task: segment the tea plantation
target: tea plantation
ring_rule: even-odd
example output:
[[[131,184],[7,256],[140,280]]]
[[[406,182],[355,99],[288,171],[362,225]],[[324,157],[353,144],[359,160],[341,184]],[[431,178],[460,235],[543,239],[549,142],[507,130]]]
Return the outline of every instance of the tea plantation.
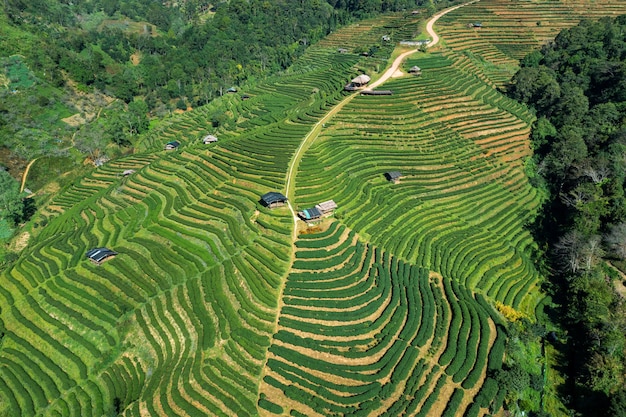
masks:
[[[498,91],[523,55],[568,26],[575,25],[593,2],[593,17],[626,12],[626,5],[602,0],[565,2],[482,0],[451,12],[437,24],[444,43],[431,51],[412,55],[402,66],[403,75],[383,84],[390,96],[355,96],[322,125],[317,122],[349,95],[342,87],[364,68],[384,67],[389,54],[381,44],[381,35],[393,34],[392,42],[415,37],[420,18],[408,13],[376,18],[342,29],[308,50],[292,69],[159,124],[139,145],[136,153],[108,163],[64,189],[37,216],[43,227],[13,265],[0,275],[0,416],[91,416],[404,415],[483,416],[500,412],[505,393],[487,373],[502,366],[507,324],[493,306],[497,301],[531,316],[542,295],[538,287],[541,279],[532,257],[536,245],[527,227],[541,200],[524,170],[532,113]],[[322,129],[298,161],[292,205],[299,210],[332,198],[340,208],[313,233],[296,235],[290,207],[265,208],[258,199],[268,191],[286,192],[287,173],[304,138],[314,129]],[[87,250],[107,246],[118,254],[99,266],[86,259]],[[398,170],[403,175],[397,185],[386,180],[385,172]],[[383,51],[368,58],[357,55],[357,48]],[[203,145],[201,138],[210,133],[220,138],[215,144]],[[162,150],[170,140],[181,143],[175,151]],[[407,73],[414,64],[422,68],[419,77]],[[482,28],[467,26],[481,20]]]

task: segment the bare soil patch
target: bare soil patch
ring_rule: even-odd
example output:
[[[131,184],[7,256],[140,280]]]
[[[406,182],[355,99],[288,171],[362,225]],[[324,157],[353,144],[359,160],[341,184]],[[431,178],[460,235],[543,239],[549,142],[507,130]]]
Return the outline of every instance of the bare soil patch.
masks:
[[[13,240],[11,244],[11,250],[15,252],[19,252],[23,250],[28,244],[30,237],[31,236],[29,232],[23,232],[14,239]]]

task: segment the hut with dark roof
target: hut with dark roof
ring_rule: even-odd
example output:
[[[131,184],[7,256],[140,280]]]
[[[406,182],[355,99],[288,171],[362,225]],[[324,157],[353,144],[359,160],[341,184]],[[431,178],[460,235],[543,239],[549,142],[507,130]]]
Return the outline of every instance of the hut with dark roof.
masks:
[[[177,149],[180,145],[181,144],[177,141],[169,141],[165,146],[165,150],[173,150]]]
[[[384,174],[387,179],[395,184],[399,183],[400,179],[402,176],[402,174],[398,171],[389,171],[391,172],[387,172]]]
[[[286,196],[281,193],[277,192],[268,192],[261,197],[261,203],[265,206],[269,208],[273,208],[283,206],[288,200]]]
[[[312,207],[314,208],[308,208],[303,210],[298,213],[298,215],[302,220],[307,221],[317,220],[321,218],[322,216],[322,212],[316,207]]]
[[[360,92],[361,95],[376,95],[374,96],[381,95],[392,95],[394,91],[390,90],[371,90],[367,89]]]
[[[93,262],[98,265],[112,257],[118,254],[117,253],[105,247],[95,248],[87,251],[86,256]]]

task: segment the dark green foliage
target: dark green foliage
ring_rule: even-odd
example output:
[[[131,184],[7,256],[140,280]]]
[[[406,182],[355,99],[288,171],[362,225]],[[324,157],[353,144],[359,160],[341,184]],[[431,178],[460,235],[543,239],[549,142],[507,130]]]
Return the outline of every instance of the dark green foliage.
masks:
[[[570,404],[585,415],[606,415],[608,403],[604,398],[622,387],[626,363],[622,352],[626,342],[623,332],[615,329],[624,326],[624,310],[606,271],[598,266],[606,254],[617,259],[623,259],[624,224],[626,220],[624,184],[626,179],[626,162],[623,157],[626,141],[626,126],[621,115],[626,107],[626,17],[622,16],[615,19],[604,18],[597,22],[583,21],[577,26],[560,33],[553,42],[524,59],[510,89],[512,96],[535,108],[538,118],[532,132],[535,167],[541,167],[545,185],[551,193],[536,227],[537,236],[551,246],[550,261],[560,272],[552,275],[552,298],[561,304],[562,311],[558,313],[559,323],[573,336],[562,353],[568,362],[564,368],[569,378],[567,395],[577,399]],[[518,368],[503,368],[497,375],[503,386],[518,391],[528,385],[540,390],[544,384],[539,374],[527,375]]]
[[[609,412],[611,416],[616,417],[626,417],[626,391],[620,390],[612,396],[611,395]]]
[[[20,192],[20,185],[7,171],[0,167],[0,219],[4,219],[14,224],[18,223],[23,217],[25,205],[24,206],[23,196]]]
[[[259,407],[260,407],[271,412],[271,413],[278,414],[282,414],[284,409],[280,406],[268,400],[262,396],[259,400],[258,403]]]

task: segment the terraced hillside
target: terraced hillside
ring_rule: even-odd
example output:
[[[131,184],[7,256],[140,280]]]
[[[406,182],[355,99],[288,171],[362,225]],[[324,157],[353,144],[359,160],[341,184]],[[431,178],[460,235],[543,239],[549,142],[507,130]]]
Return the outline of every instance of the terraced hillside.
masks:
[[[518,69],[518,61],[534,49],[539,47],[556,36],[562,29],[576,25],[582,19],[594,20],[606,16],[614,17],[626,13],[626,3],[622,1],[603,0],[585,1],[550,1],[538,0],[530,1],[482,0],[450,13],[438,21],[438,29],[447,46],[453,50],[462,54],[476,65],[494,84],[501,85],[507,82]],[[483,27],[467,27],[475,23],[480,23]]]
[[[235,93],[162,124],[141,145],[137,153],[104,166],[64,190],[42,212],[48,223],[11,268],[2,272],[0,290],[0,416],[200,416],[383,414],[480,416],[500,410],[503,394],[485,370],[501,366],[505,329],[491,303],[498,300],[530,313],[540,295],[535,288],[539,278],[531,257],[534,244],[525,227],[539,200],[524,174],[523,160],[529,153],[527,137],[533,116],[492,88],[500,82],[489,63],[477,60],[451,37],[447,48],[407,60],[404,70],[419,64],[423,75],[400,77],[385,84],[393,96],[356,96],[321,127],[321,117],[346,97],[341,87],[365,66],[374,67],[366,58],[336,52],[338,45],[375,45],[383,32],[412,33],[405,16],[386,17],[339,32],[313,48],[289,71],[245,91],[247,101]],[[300,161],[295,179],[296,208],[333,198],[340,206],[328,230],[292,241],[294,221],[288,208],[268,209],[259,204],[259,196],[268,191],[284,191],[293,155],[314,127],[322,131]],[[86,260],[85,251],[105,245],[119,254],[98,267]],[[387,183],[382,173],[399,169],[404,175],[399,184]],[[460,8],[444,32],[465,24]],[[220,141],[204,146],[200,138],[214,132]],[[161,150],[172,139],[182,143],[177,151]],[[504,2],[481,0],[505,13]],[[211,126],[214,114],[224,115],[218,128]],[[476,51],[490,39],[468,46]],[[550,20],[542,19],[541,31],[547,30]],[[126,178],[120,174],[130,168],[136,172]],[[590,2],[578,0],[579,9]]]
[[[349,52],[371,46],[383,44],[382,37],[387,35],[390,43],[413,39],[418,29],[421,20],[419,15],[404,14],[400,15],[394,14],[389,14],[373,19],[366,20],[359,23],[337,31],[331,34],[317,44],[316,47],[323,48],[340,48],[345,49]]]
[[[183,415],[256,415],[259,379],[275,324],[282,279],[290,267],[292,218],[286,209],[270,211],[258,205],[259,195],[269,190],[283,188],[289,159],[301,139],[330,103],[338,99],[357,56],[315,51],[307,58],[309,69],[249,91],[251,98],[232,107],[234,128],[213,145],[201,145],[200,135],[210,130],[210,107],[190,114],[144,144],[149,151],[108,164],[65,191],[46,210],[50,223],[12,268],[4,273],[1,294],[3,330],[0,373],[1,413],[12,416],[22,416]],[[99,267],[85,259],[86,250],[106,245],[120,254]],[[174,137],[182,142],[181,150],[169,152],[157,150]],[[120,175],[127,168],[137,171],[126,178]]]
[[[501,365],[505,336],[494,324],[499,320],[483,297],[475,295],[457,283],[400,260],[388,253],[359,240],[354,232],[335,222],[324,233],[301,236],[297,243],[296,258],[285,287],[278,331],[273,337],[259,405],[269,411],[301,416],[326,415],[409,415],[430,416],[478,415],[481,408],[499,409],[502,400],[494,380],[484,378],[487,368],[498,369]]]
[[[302,206],[332,198],[339,204],[341,217],[344,222],[372,242],[407,261],[435,271],[472,289],[479,289],[493,299],[518,307],[538,278],[529,256],[533,244],[531,235],[523,228],[537,204],[536,193],[524,175],[523,158],[529,154],[527,139],[531,117],[525,109],[497,92],[470,71],[457,67],[454,61],[440,53],[432,53],[406,63],[407,68],[415,64],[422,68],[422,75],[403,77],[386,83],[384,87],[395,91],[392,96],[362,96],[354,99],[332,120],[301,162],[296,183],[298,204]],[[382,174],[399,169],[404,176],[398,185],[389,183]]]

